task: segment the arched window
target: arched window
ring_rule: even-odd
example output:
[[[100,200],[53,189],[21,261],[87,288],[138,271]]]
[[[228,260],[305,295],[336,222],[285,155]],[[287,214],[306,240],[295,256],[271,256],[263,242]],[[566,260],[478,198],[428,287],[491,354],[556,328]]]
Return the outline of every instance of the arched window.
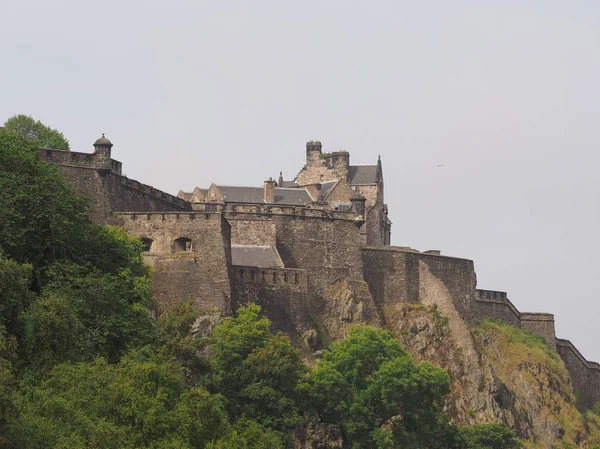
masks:
[[[176,239],[174,242],[173,248],[174,252],[180,252],[191,251],[192,249],[192,243],[191,239],[184,237],[183,237]]]
[[[142,243],[144,252],[150,252],[153,244],[153,240],[149,238],[144,237],[140,239]]]

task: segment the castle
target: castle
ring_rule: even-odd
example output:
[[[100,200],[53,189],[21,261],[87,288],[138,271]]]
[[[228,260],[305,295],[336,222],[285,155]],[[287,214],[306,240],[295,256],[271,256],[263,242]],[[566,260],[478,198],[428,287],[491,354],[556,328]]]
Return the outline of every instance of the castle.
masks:
[[[91,217],[99,224],[120,224],[143,241],[145,261],[154,268],[154,288],[159,307],[174,299],[192,300],[195,306],[207,311],[229,314],[248,301],[258,303],[276,328],[286,332],[297,341],[312,331],[327,332],[327,325],[321,318],[329,306],[327,299],[333,290],[343,296],[341,313],[346,321],[385,323],[385,307],[401,302],[437,304],[444,313],[457,316],[469,324],[485,317],[500,319],[514,326],[530,330],[544,337],[563,359],[583,406],[590,408],[600,400],[600,365],[586,360],[570,341],[556,338],[553,314],[520,312],[510,301],[505,292],[478,289],[472,260],[444,256],[438,251],[420,252],[410,248],[390,246],[391,224],[384,198],[384,182],[381,159],[372,165],[350,165],[350,154],[345,151],[324,153],[320,141],[306,143],[306,164],[292,181],[269,178],[261,186],[249,187],[213,185],[174,196],[123,176],[121,163],[111,158],[112,143],[103,136],[94,143],[93,154],[41,148],[40,159],[58,164],[66,179],[96,205]]]

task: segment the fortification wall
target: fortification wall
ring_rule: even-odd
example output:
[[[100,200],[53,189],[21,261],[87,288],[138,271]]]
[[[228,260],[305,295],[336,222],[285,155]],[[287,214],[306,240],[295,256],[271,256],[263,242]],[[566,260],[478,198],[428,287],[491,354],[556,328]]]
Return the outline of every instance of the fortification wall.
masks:
[[[264,313],[272,322],[274,329],[288,333],[294,339],[298,338],[302,333],[312,327],[311,321],[306,270],[295,269],[281,269],[232,266],[233,276],[232,282],[233,290],[233,309],[236,310],[240,306],[252,302],[260,305]]]
[[[173,299],[184,301],[192,299],[195,306],[211,312],[215,307],[227,314],[231,312],[231,246],[230,227],[221,213],[206,213],[184,212],[182,213],[123,213],[119,215],[120,222],[130,234],[146,240],[150,250],[144,253],[145,261],[154,267],[154,293],[161,309]]]
[[[556,349],[556,338],[554,320],[554,315],[547,313],[529,313],[523,312],[520,317],[521,327],[544,337],[548,345],[555,349]]]
[[[577,349],[569,340],[557,339],[556,344],[557,351],[564,362],[567,369],[571,377],[572,383],[576,393],[579,397],[579,401],[582,406],[588,409],[593,408],[596,403],[600,401],[600,364],[593,362],[587,361]]]
[[[497,319],[516,327],[521,327],[521,314],[507,297],[506,292],[478,289],[476,292],[476,299],[474,305],[474,309],[475,317],[479,319],[488,318]]]
[[[442,282],[453,299],[454,305],[463,318],[473,320],[473,310],[472,306],[475,296],[476,279],[473,262],[469,260],[417,252],[408,248],[396,247],[368,247],[363,249],[364,278],[382,315],[385,307],[402,301],[418,302],[422,289],[419,263],[425,264],[429,273]]]
[[[90,217],[96,222],[102,224],[106,223],[115,224],[114,212],[127,211],[136,212],[175,211],[189,209],[189,205],[186,201],[168,194],[152,187],[127,178],[121,175],[121,163],[110,158],[109,153],[100,152],[92,153],[80,153],[67,151],[42,149],[39,154],[42,160],[58,164],[66,180],[71,184],[81,193],[90,198],[94,206],[94,210]]]

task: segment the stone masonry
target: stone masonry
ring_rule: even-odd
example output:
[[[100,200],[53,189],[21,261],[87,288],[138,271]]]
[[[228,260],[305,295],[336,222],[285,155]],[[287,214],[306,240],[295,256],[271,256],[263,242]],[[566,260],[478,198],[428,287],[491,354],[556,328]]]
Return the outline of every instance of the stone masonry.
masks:
[[[323,152],[321,141],[311,141],[306,144],[306,163],[293,181],[269,178],[255,187],[212,185],[174,196],[123,176],[121,163],[111,158],[112,143],[103,136],[94,143],[94,153],[82,153],[49,149],[40,149],[40,159],[59,165],[66,179],[91,200],[95,208],[91,216],[99,224],[119,224],[141,239],[145,247],[144,259],[154,268],[154,293],[161,310],[171,301],[191,301],[209,314],[232,314],[241,304],[257,302],[277,329],[287,332],[296,342],[316,329],[322,332],[321,319],[333,310],[343,310],[343,320],[359,314],[384,322],[386,307],[399,302],[417,302],[428,305],[438,304],[441,310],[458,316],[466,323],[473,323],[482,318],[494,318],[541,335],[562,357],[584,406],[591,407],[600,400],[600,365],[586,360],[569,341],[555,338],[554,315],[543,313],[522,313],[510,301],[505,292],[478,289],[473,261],[441,255],[439,251],[420,252],[410,248],[390,246],[391,224],[385,202],[382,164],[380,159],[374,165],[351,165],[348,151]],[[332,309],[331,294],[340,290],[337,304]],[[464,325],[457,330],[468,333]]]

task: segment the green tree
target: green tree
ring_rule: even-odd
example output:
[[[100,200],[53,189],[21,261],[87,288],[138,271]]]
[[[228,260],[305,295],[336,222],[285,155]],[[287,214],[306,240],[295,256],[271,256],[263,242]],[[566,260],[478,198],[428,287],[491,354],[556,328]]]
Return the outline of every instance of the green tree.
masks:
[[[356,327],[351,329],[347,338],[333,343],[329,351],[325,351],[322,361],[309,375],[304,388],[311,401],[313,409],[323,422],[340,425],[345,447],[356,449],[401,447],[408,448],[437,447],[443,429],[442,398],[449,390],[449,378],[445,372],[426,363],[416,365],[390,332],[370,327]]]
[[[194,309],[192,300],[184,302],[174,299],[162,313],[158,317],[156,323],[164,343],[164,348],[180,362],[186,369],[186,376],[190,385],[194,385],[199,383],[201,375],[206,374],[209,367],[209,362],[203,357],[199,355],[199,351],[209,343],[209,339],[198,337],[192,334],[192,327],[196,321],[204,313],[199,309]]]
[[[29,142],[37,148],[46,148],[64,150],[69,150],[69,143],[62,133],[47,126],[29,116],[23,114],[19,114],[12,117],[6,121],[4,125],[5,129],[14,133]]]
[[[209,381],[210,387],[226,396],[227,406],[231,419],[246,418],[255,420],[265,427],[284,432],[289,430],[301,421],[298,404],[297,386],[304,372],[299,352],[293,348],[288,337],[280,333],[276,334],[271,333],[269,320],[260,316],[260,307],[254,304],[238,308],[237,317],[226,318],[213,332],[216,341],[211,347],[213,373]]]
[[[458,433],[461,449],[517,449],[522,447],[515,435],[511,430],[500,424],[491,423],[489,424],[478,424],[471,427],[460,427]]]
[[[24,326],[23,350],[25,354],[25,363],[35,372],[40,373],[59,363],[70,361],[88,361],[99,355],[114,363],[130,348],[153,344],[158,341],[158,333],[155,324],[148,311],[153,305],[150,281],[146,267],[124,266],[115,274],[69,263],[60,263],[53,266],[49,273],[49,279],[40,296],[22,315]]]
[[[207,445],[206,449],[279,449],[285,446],[280,436],[275,432],[265,428],[254,421],[241,419],[235,424],[230,433],[218,440]]]
[[[9,436],[15,447],[30,448],[82,448],[86,447],[103,448],[178,448],[183,449],[200,448],[228,432],[228,426],[222,398],[199,388],[188,390],[185,385],[182,367],[173,359],[154,354],[150,350],[132,351],[117,364],[110,365],[103,359],[88,363],[58,365],[51,371],[50,376],[25,397],[22,416],[14,426]]]

